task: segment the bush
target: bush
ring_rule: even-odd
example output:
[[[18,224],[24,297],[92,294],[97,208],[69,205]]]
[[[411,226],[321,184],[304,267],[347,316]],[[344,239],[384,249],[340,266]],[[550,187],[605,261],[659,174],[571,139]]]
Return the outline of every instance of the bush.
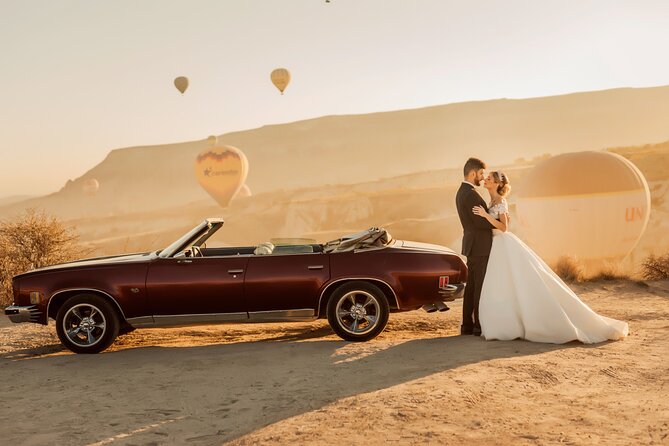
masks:
[[[645,280],[660,280],[669,278],[669,254],[665,254],[664,256],[660,256],[650,255],[643,261],[641,266],[642,270],[641,273]]]
[[[583,268],[575,258],[567,256],[559,258],[555,266],[554,271],[560,278],[566,282],[581,282],[583,279]]]
[[[627,280],[631,280],[631,277],[629,275],[622,272],[621,271],[619,266],[610,264],[605,266],[596,274],[592,276],[587,279],[589,281],[606,281]]]
[[[71,229],[67,228],[57,219],[44,213],[30,209],[15,220],[0,222],[0,305],[9,305],[13,300],[11,279],[15,275],[33,269],[65,262],[75,259],[80,253],[76,247],[76,235]]]

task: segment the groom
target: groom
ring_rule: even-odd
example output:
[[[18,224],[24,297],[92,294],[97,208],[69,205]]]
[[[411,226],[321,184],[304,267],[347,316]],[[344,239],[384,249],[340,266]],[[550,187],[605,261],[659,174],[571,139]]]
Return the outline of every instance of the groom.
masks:
[[[487,206],[484,200],[475,190],[475,186],[480,186],[485,174],[486,164],[478,158],[469,158],[465,164],[464,169],[464,179],[456,195],[456,205],[458,213],[464,232],[462,244],[462,254],[467,257],[468,277],[464,293],[463,310],[463,319],[461,327],[461,335],[472,334],[478,336],[482,333],[479,319],[479,303],[483,282],[485,275],[492,243],[492,232],[493,226],[486,219],[476,216],[473,212],[474,206],[482,206],[487,210]]]

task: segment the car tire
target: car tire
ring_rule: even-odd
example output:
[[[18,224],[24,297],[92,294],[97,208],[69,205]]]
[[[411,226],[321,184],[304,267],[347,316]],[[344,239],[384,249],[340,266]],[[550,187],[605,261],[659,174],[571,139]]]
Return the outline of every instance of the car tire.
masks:
[[[388,321],[390,311],[388,301],[384,293],[375,285],[367,282],[359,281],[344,283],[336,289],[329,299],[327,307],[328,322],[335,333],[344,340],[358,342],[371,340],[380,334],[384,329]]]
[[[92,354],[103,351],[113,343],[119,332],[120,324],[117,312],[109,302],[100,296],[89,294],[80,294],[68,299],[59,309],[56,319],[56,330],[59,338],[65,347],[76,353]]]

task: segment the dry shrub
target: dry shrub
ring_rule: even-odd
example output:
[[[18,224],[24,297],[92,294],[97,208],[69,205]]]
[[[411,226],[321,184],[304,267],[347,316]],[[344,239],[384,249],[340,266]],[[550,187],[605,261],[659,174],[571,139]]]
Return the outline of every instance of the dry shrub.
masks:
[[[580,282],[583,280],[583,268],[580,264],[575,258],[568,256],[563,256],[558,259],[555,266],[554,271],[560,278],[566,282],[573,282],[571,283]]]
[[[656,256],[651,254],[642,262],[641,271],[642,276],[647,280],[658,280],[669,279],[669,253],[662,256]]]
[[[0,305],[8,305],[13,300],[11,279],[15,275],[33,269],[48,266],[73,260],[82,253],[76,247],[77,236],[71,229],[67,228],[56,218],[45,213],[29,209],[15,220],[0,222]]]
[[[604,266],[598,273],[592,276],[587,279],[589,281],[606,281],[627,280],[631,280],[630,275],[623,273],[618,265],[613,265],[609,264]]]

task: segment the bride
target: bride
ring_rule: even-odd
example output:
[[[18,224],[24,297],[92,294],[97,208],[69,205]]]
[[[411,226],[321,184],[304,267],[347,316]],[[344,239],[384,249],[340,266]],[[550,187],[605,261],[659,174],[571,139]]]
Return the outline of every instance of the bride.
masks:
[[[628,323],[598,315],[583,302],[578,297],[532,250],[513,234],[508,231],[508,205],[505,198],[510,190],[509,179],[501,172],[491,172],[485,180],[484,185],[491,195],[491,201],[488,212],[480,205],[473,209],[474,214],[487,219],[493,226],[493,240],[486,274],[482,288],[479,307],[479,315],[483,336],[487,339],[509,340],[519,338],[531,341],[560,344],[575,340],[585,343],[594,343],[622,338],[628,335]]]

